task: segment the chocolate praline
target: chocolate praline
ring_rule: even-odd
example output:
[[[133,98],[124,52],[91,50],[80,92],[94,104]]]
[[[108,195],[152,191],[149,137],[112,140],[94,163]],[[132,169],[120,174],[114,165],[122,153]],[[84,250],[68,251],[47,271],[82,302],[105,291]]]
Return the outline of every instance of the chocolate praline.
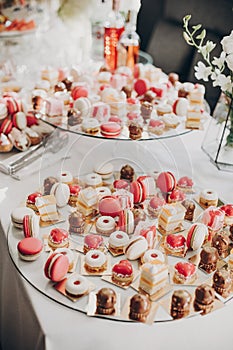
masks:
[[[130,308],[129,317],[130,319],[142,322],[145,322],[150,311],[151,307],[151,303],[147,295],[140,294],[139,293],[135,295],[130,299]]]
[[[96,304],[97,308],[96,310],[98,314],[105,314],[110,315],[114,313],[115,311],[116,298],[116,294],[114,290],[110,288],[101,288],[96,295]]]

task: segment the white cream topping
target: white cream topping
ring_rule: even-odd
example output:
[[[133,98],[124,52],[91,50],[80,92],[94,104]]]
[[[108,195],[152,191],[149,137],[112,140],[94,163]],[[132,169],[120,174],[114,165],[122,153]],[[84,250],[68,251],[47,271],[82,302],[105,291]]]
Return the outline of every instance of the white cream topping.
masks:
[[[88,251],[84,258],[86,264],[91,267],[96,268],[100,267],[106,263],[107,259],[106,255],[101,251],[99,250],[94,250],[96,249]]]
[[[75,273],[67,279],[65,288],[67,292],[73,295],[81,295],[87,292],[89,285],[87,278],[77,273]]]
[[[115,247],[123,247],[127,245],[129,241],[129,237],[127,233],[123,231],[116,231],[112,233],[109,238],[109,245]]]

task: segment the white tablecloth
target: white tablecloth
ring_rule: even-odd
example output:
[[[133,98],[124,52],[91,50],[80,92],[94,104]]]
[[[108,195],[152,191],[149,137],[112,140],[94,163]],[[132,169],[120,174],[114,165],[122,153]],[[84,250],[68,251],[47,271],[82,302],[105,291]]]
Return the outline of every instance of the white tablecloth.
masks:
[[[211,188],[216,190],[225,202],[233,202],[233,174],[220,171],[212,164],[201,149],[201,143],[204,136],[204,131],[195,131],[178,138],[172,138],[160,141],[128,142],[103,141],[74,135],[70,135],[70,146],[63,151],[65,155],[71,158],[45,164],[41,161],[42,167],[38,172],[36,165],[32,166],[35,170],[34,174],[25,176],[19,181],[15,180],[4,174],[0,174],[0,211],[3,230],[0,230],[1,239],[0,248],[0,296],[1,300],[0,319],[0,337],[3,350],[22,349],[41,349],[45,348],[49,350],[75,349],[99,349],[103,350],[116,349],[142,349],[146,347],[161,349],[202,349],[207,348],[216,349],[230,347],[233,343],[232,321],[233,309],[233,302],[229,302],[223,308],[203,317],[199,316],[177,321],[161,323],[156,323],[151,326],[135,323],[128,323],[90,317],[61,305],[43,295],[22,278],[10,259],[7,247],[6,235],[10,222],[10,213],[27,195],[40,187],[44,178],[50,175],[56,175],[61,168],[70,170],[75,174],[93,170],[93,163],[111,160],[115,166],[131,162],[137,169],[146,171],[153,170],[159,171],[168,170],[173,172],[177,178],[186,175],[192,177],[196,185],[200,188]]]

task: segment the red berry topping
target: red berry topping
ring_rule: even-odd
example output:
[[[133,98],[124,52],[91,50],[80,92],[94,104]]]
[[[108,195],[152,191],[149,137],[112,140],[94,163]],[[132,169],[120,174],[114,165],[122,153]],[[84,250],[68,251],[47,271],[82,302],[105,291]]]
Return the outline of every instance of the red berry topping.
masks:
[[[41,197],[43,195],[39,192],[35,192],[35,193],[30,194],[27,199],[28,202],[31,203],[35,204],[35,201],[37,197]]]
[[[185,237],[183,235],[177,234],[170,234],[166,237],[166,241],[168,245],[174,248],[184,247],[183,246],[185,245],[186,241]]]
[[[189,262],[179,262],[175,265],[175,269],[179,272],[178,273],[184,276],[185,277],[189,277],[193,275],[196,271],[196,269],[195,265]]]
[[[121,260],[120,262],[114,265],[112,270],[113,270],[114,273],[124,275],[131,275],[133,273],[133,269],[132,266],[130,262],[126,260]]]

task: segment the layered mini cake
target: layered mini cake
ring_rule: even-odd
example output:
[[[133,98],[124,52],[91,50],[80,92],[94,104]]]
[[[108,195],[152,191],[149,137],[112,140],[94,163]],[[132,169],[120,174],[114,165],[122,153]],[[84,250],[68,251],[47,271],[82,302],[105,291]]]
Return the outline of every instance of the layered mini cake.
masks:
[[[149,263],[145,263],[141,268],[141,274],[139,284],[139,288],[145,292],[150,295],[154,294],[163,288],[164,288],[167,282],[168,276],[168,267],[164,262],[157,260],[158,261],[155,260]]]

